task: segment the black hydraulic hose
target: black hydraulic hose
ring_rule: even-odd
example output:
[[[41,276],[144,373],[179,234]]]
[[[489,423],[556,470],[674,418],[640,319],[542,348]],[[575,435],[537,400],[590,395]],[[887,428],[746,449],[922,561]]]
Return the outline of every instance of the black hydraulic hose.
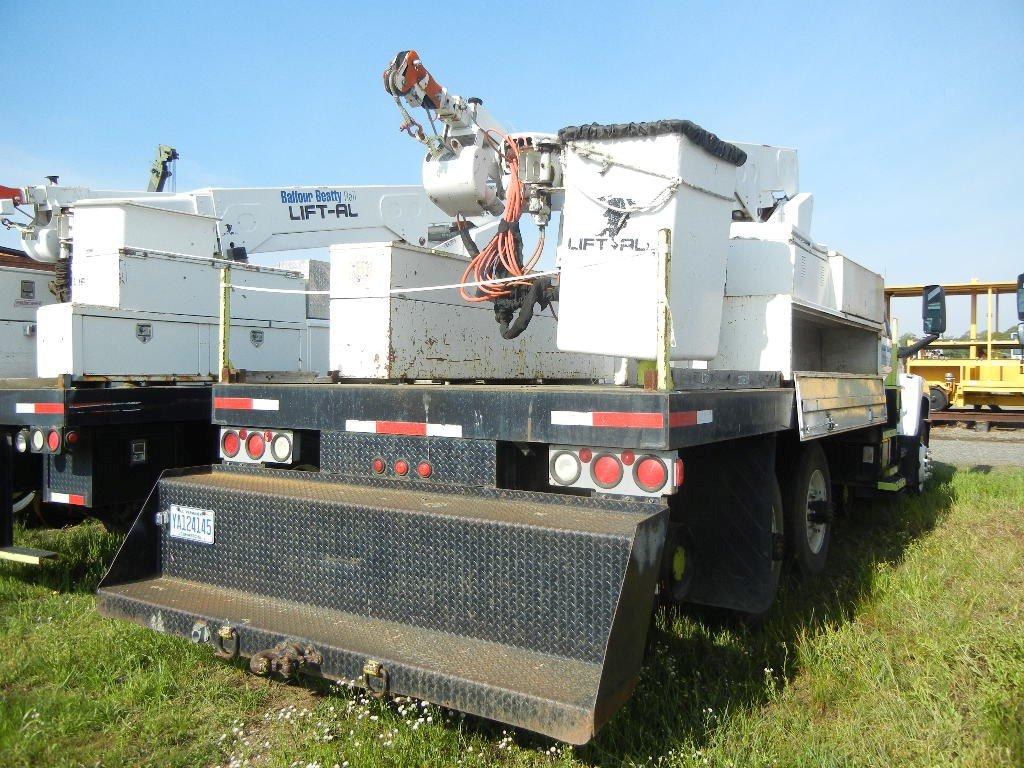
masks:
[[[496,304],[496,315],[499,323],[501,336],[507,340],[516,338],[527,328],[532,319],[535,305],[540,305],[543,310],[550,303],[546,295],[550,288],[551,278],[537,278],[526,291],[517,315],[513,318],[511,308],[499,308]]]

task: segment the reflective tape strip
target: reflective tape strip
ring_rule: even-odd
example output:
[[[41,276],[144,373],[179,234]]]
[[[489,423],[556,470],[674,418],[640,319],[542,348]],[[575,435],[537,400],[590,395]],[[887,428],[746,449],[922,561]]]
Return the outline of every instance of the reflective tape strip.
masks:
[[[216,409],[237,410],[246,410],[275,411],[279,410],[279,400],[275,399],[263,399],[232,397],[214,397],[214,406]]]
[[[418,422],[390,421],[373,421],[349,419],[345,423],[345,431],[363,433],[414,436],[427,436],[461,438],[463,433],[461,425]]]
[[[19,414],[52,414],[61,415],[65,412],[63,403],[48,402],[46,403],[15,403],[15,412]]]
[[[670,427],[681,427],[705,424],[709,424],[713,422],[713,410],[699,410],[697,411],[681,411],[672,413],[669,419]]]
[[[662,413],[652,412],[589,412],[567,411],[551,411],[551,421],[552,425],[620,428],[661,428],[664,424],[664,419]]]
[[[50,491],[48,497],[49,502],[83,506],[86,504],[85,497],[77,494],[69,494]]]
[[[583,426],[597,428],[649,428],[658,429],[664,427],[664,415],[657,412],[601,412],[551,411],[551,424],[561,426]],[[669,427],[679,427],[713,423],[713,411],[708,410],[672,412],[669,417]]]

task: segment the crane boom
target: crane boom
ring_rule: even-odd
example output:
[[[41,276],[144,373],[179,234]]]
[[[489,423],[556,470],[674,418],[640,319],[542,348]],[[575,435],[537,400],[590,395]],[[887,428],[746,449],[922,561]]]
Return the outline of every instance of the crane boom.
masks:
[[[180,157],[176,149],[167,145],[158,145],[156,157],[150,169],[150,178],[148,192],[164,192],[167,181],[172,177],[171,164]]]

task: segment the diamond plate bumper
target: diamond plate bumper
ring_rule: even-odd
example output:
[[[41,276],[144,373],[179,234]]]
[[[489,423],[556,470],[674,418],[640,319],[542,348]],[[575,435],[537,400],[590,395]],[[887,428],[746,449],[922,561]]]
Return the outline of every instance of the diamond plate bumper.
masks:
[[[105,615],[126,618],[165,632],[191,637],[196,621],[205,621],[204,639],[230,627],[240,655],[252,656],[288,640],[313,646],[319,660],[306,671],[332,678],[358,679],[377,662],[390,693],[409,695],[575,743],[585,743],[630,695],[641,663],[667,522],[667,510],[660,504],[474,488],[426,490],[384,483],[362,485],[300,472],[242,472],[218,467],[169,473],[158,484],[99,588],[99,608]],[[214,511],[216,532],[213,545],[172,538],[154,521],[174,504]]]

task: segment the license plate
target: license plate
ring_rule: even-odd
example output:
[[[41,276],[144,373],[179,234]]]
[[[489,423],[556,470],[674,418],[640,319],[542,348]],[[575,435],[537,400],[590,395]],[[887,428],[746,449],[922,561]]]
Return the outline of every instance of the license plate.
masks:
[[[202,509],[176,505],[171,505],[169,512],[170,522],[169,537],[207,544],[214,544],[214,514],[213,510]]]

